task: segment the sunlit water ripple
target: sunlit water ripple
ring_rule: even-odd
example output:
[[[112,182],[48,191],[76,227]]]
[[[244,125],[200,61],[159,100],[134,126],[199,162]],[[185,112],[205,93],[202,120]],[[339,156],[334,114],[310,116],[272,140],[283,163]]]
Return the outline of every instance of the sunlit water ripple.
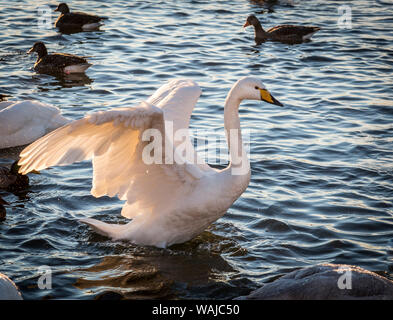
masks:
[[[103,197],[97,199],[90,195],[92,171],[90,162],[52,168],[30,176],[31,186],[26,196],[14,195],[0,190],[0,195],[9,202],[7,220],[0,224],[0,270],[15,280],[27,299],[56,298],[233,298],[294,269],[322,262],[355,264],[393,278],[392,248],[393,228],[393,132],[392,128],[393,6],[387,1],[345,1],[352,9],[352,29],[339,29],[337,25],[339,1],[297,1],[295,6],[277,6],[270,14],[256,1],[74,1],[70,7],[110,17],[101,31],[63,35],[52,29],[38,29],[36,9],[41,5],[57,5],[56,1],[35,1],[13,2],[0,0],[0,93],[11,95],[13,99],[37,99],[60,107],[65,116],[76,119],[89,112],[124,106],[131,106],[148,97],[167,80],[178,77],[195,79],[204,90],[191,119],[191,129],[211,129],[223,133],[223,102],[229,89],[238,78],[250,74],[261,78],[275,97],[285,104],[284,108],[253,102],[244,102],[241,107],[242,128],[251,130],[250,154],[252,173],[251,185],[226,214],[195,240],[163,250],[137,246],[124,242],[113,242],[96,234],[78,222],[77,218],[90,217],[114,223],[126,221],[119,215],[122,204],[118,199]],[[36,40],[45,41],[50,51],[68,52],[88,56],[93,65],[83,78],[60,79],[35,73],[32,69],[35,57],[24,54]],[[255,13],[267,27],[285,23],[312,24],[322,28],[309,43],[291,46],[272,42],[254,45],[252,30],[241,28],[249,13]],[[36,284],[43,264],[53,269],[53,290],[40,290]],[[2,163],[10,164],[9,156],[3,153]]]

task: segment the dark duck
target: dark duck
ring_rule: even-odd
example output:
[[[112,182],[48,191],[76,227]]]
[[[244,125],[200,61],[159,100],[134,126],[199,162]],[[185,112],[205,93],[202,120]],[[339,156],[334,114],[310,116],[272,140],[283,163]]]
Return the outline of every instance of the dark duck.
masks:
[[[274,12],[274,7],[277,5],[292,6],[293,8],[294,4],[294,1],[292,0],[250,0],[252,3],[260,5],[268,9],[269,14],[270,13]]]
[[[321,29],[319,27],[309,26],[285,25],[281,25],[268,29],[270,30],[265,31],[261,25],[260,21],[258,19],[255,15],[249,15],[243,27],[254,26],[255,32],[255,43],[261,43],[267,40],[277,41],[292,44],[301,43],[310,39],[314,33],[315,33]]]
[[[8,203],[0,197],[0,222],[4,221],[6,218],[6,210],[4,206],[4,205],[8,205]]]
[[[53,74],[61,74],[82,73],[92,65],[87,62],[86,58],[70,54],[64,53],[56,53],[48,54],[45,44],[42,42],[36,42],[33,46],[27,53],[29,54],[33,52],[37,52],[38,56],[37,60],[34,66],[34,70],[40,73]]]
[[[61,13],[55,23],[55,27],[59,28],[61,32],[62,31],[83,31],[96,30],[102,25],[101,21],[108,18],[80,12],[71,12],[67,4],[65,3],[60,3],[55,10]]]
[[[29,178],[25,175],[18,173],[19,168],[18,161],[16,161],[11,165],[11,169],[3,166],[0,167],[0,188],[12,192],[16,192],[23,191],[27,189],[29,185]]]

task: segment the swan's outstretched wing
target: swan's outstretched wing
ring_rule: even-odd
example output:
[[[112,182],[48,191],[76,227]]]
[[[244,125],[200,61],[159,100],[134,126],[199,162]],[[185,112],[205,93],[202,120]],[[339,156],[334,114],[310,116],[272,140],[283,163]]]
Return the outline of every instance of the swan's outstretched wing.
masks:
[[[147,102],[156,106],[164,111],[164,118],[167,123],[169,122],[173,127],[173,133],[172,137],[169,137],[174,146],[177,147],[181,144],[188,150],[187,159],[190,162],[197,164],[202,171],[213,170],[200,158],[199,158],[191,142],[188,131],[190,118],[193,110],[202,92],[198,84],[191,80],[185,79],[178,79],[170,81],[158,89],[147,101]],[[180,134],[179,130],[183,130],[183,134],[177,136],[180,139],[176,139],[176,132]],[[171,139],[174,135],[175,139]]]
[[[176,79],[168,82],[159,88],[147,101],[147,102],[156,106],[164,111],[164,117],[166,121],[173,121],[173,126],[174,132],[180,129],[189,129],[189,121],[194,107],[202,92],[199,86],[191,80]]]
[[[140,214],[153,214],[161,210],[165,210],[165,206],[173,203],[180,192],[185,193],[189,191],[195,178],[192,174],[193,167],[186,164],[167,164],[161,159],[152,164],[146,164],[146,146],[151,142],[143,140],[143,134],[146,129],[155,129],[165,138],[165,130],[162,110],[148,103],[142,103],[136,108],[120,108],[91,114],[82,119],[70,123],[52,132],[33,143],[21,152],[20,172],[25,173],[35,170],[39,170],[56,165],[64,165],[93,158],[93,184],[91,194],[97,197],[105,195],[112,196],[117,195],[121,200],[128,200],[122,211],[123,216],[130,218]],[[163,151],[162,158],[166,157]],[[161,160],[161,164],[155,164]]]

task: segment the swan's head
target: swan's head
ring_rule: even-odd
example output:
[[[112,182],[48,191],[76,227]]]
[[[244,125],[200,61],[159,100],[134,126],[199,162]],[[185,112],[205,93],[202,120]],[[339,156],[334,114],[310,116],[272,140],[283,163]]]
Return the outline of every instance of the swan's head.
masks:
[[[60,3],[54,11],[58,11],[62,13],[63,14],[69,13],[70,11],[68,5],[65,3]]]
[[[259,22],[258,18],[254,15],[249,15],[247,18],[247,19],[244,25],[243,26],[244,28],[251,25],[255,26],[259,24]]]
[[[283,104],[273,97],[263,84],[262,81],[257,78],[253,77],[243,77],[235,83],[233,89],[233,93],[237,95],[240,99],[251,100],[261,100],[269,103],[274,105],[283,106]]]
[[[35,52],[38,53],[38,56],[41,57],[47,54],[47,50],[45,44],[42,42],[36,42],[33,46],[27,53],[28,54]]]

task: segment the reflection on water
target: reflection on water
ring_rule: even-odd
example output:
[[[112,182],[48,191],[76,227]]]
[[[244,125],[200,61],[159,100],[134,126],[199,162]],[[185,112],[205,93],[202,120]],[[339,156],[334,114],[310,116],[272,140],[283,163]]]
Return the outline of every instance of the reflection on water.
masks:
[[[66,35],[71,35],[79,33],[88,33],[95,34],[100,31],[100,32],[104,32],[104,30],[102,30],[99,28],[92,30],[84,30],[76,28],[77,29],[72,29],[58,28],[58,31],[63,34]]]
[[[74,73],[76,74],[63,75],[59,75],[51,79],[49,82],[40,84],[40,85],[36,87],[41,91],[47,91],[49,87],[50,88],[57,88],[54,90],[61,90],[61,88],[69,88],[82,86],[89,85],[93,82],[93,80],[83,73]]]
[[[265,8],[266,10],[259,11],[255,11],[255,13],[259,14],[268,13],[272,13],[276,12],[273,10],[277,7],[282,6],[294,7],[294,1],[292,0],[247,0],[252,4]]]
[[[81,290],[88,291],[100,298],[113,297],[131,299],[142,299],[192,298],[183,289],[193,290],[193,297],[206,298],[220,298],[220,291],[226,292],[223,297],[237,297],[243,292],[248,292],[253,286],[252,282],[231,280],[231,275],[236,274],[236,270],[221,256],[225,246],[222,244],[228,241],[207,231],[198,237],[184,244],[174,246],[165,250],[153,248],[133,247],[127,244],[127,249],[121,245],[117,248],[123,254],[112,256],[105,256],[98,264],[83,269],[73,270],[72,275],[78,277],[74,286]],[[106,288],[106,292],[100,292],[99,288]],[[238,248],[231,248],[235,252],[239,252]],[[100,236],[94,236],[96,242]]]
[[[30,187],[25,198],[0,189],[0,195],[7,203],[7,219],[0,224],[0,271],[15,279],[26,299],[63,298],[230,298],[244,294],[259,285],[297,268],[323,262],[354,264],[392,278],[391,240],[393,236],[393,164],[391,68],[393,64],[392,6],[385,1],[354,0],[345,2],[353,11],[352,29],[339,29],[337,25],[339,1],[296,1],[294,6],[278,4],[270,14],[263,3],[252,1],[171,1],[158,4],[154,1],[77,2],[74,9],[110,17],[100,31],[63,34],[54,29],[38,29],[32,13],[37,6],[48,4],[45,0],[2,3],[0,13],[0,94],[9,94],[8,100],[36,99],[59,107],[63,115],[71,119],[77,119],[90,112],[135,105],[149,96],[168,79],[191,78],[201,85],[203,92],[191,118],[192,130],[207,129],[222,132],[224,99],[233,83],[246,74],[261,77],[267,88],[286,106],[280,109],[264,103],[246,102],[240,106],[241,124],[251,132],[250,156],[252,175],[249,188],[227,213],[200,236],[190,242],[163,250],[111,241],[94,233],[77,219],[89,217],[111,223],[127,222],[119,214],[124,203],[115,198],[91,196],[92,175],[91,162],[86,161],[69,166],[49,168],[38,175],[30,174]],[[34,73],[32,68],[35,59],[25,53],[35,41],[47,42],[51,52],[71,52],[80,56],[88,56],[92,65],[83,76],[58,78]],[[298,24],[321,26],[310,42],[297,45],[289,45],[268,41],[256,47],[253,30],[243,30],[242,25],[249,14],[257,15],[263,25]],[[53,290],[41,290],[36,286],[42,264],[53,269]],[[0,150],[0,162],[9,165],[21,149]],[[209,148],[207,159],[216,159],[217,155]],[[211,163],[226,163],[224,158]]]
[[[81,290],[89,290],[93,292],[98,288],[105,287],[106,291],[99,294],[97,298],[104,298],[110,293],[117,293],[120,298],[141,298],[152,299],[159,298],[163,299],[168,298],[173,298],[170,288],[170,284],[160,274],[157,268],[137,257],[113,256],[107,256],[102,259],[99,264],[85,269],[77,270],[73,270],[73,275],[80,276],[74,285],[77,288]]]
[[[85,74],[79,73],[80,74],[59,75],[53,76],[55,75],[37,74],[33,75],[31,79],[36,85],[36,90],[44,92],[51,91],[61,90],[64,88],[68,88],[88,86],[95,81]]]

